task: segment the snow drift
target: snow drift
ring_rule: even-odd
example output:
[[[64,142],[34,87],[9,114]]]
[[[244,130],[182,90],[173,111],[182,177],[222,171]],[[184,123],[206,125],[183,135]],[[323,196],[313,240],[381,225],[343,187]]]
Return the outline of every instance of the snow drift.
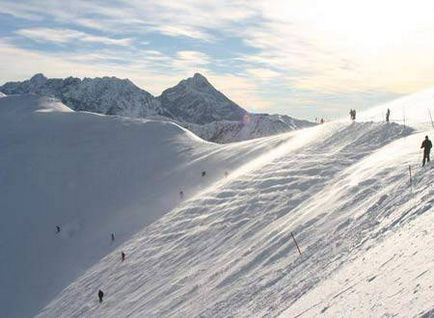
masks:
[[[24,317],[31,316],[66,286],[79,274],[139,230],[175,207],[183,200],[188,199],[250,158],[272,147],[275,142],[244,143],[240,146],[221,146],[205,142],[186,130],[172,123],[107,116],[73,111],[55,99],[33,95],[4,97],[0,99],[0,141],[2,152],[0,159],[0,208],[2,215],[0,226],[0,306],[5,317]],[[111,232],[115,234],[115,243],[110,240]],[[56,234],[56,225],[61,227],[60,233]],[[184,199],[180,198],[180,191],[184,192]],[[205,169],[206,177],[200,177]]]
[[[433,130],[425,117],[416,122],[417,115],[411,115],[414,126],[378,121],[354,122],[338,121],[284,135],[279,146],[235,171],[232,178],[212,185],[198,196],[175,209],[144,229],[118,250],[103,259],[67,288],[40,313],[38,317],[122,317],[265,317],[282,315],[286,317],[314,317],[331,313],[331,317],[400,315],[405,317],[432,314],[433,253],[428,241],[418,241],[417,248],[408,244],[401,247],[401,237],[414,237],[424,227],[427,234],[432,230],[434,193],[430,185],[433,170],[430,165],[421,170],[419,145],[425,135]],[[423,261],[423,267],[416,270],[413,263],[404,263],[416,252],[418,262]],[[96,292],[100,288],[107,292],[103,304],[97,303]],[[120,249],[125,250],[130,257],[122,264],[118,256]],[[398,276],[401,280],[388,288],[380,285]],[[388,297],[396,301],[402,299],[407,306],[391,306]],[[291,233],[295,235],[301,247],[302,255],[298,255]],[[409,165],[412,169],[413,187],[409,186]],[[418,112],[418,107],[406,107],[407,113]],[[376,116],[381,117],[378,111],[359,116]],[[369,288],[378,275],[376,289]],[[403,105],[396,102],[392,113]],[[378,306],[368,306],[374,299]],[[346,306],[344,299],[349,299],[350,308]],[[381,259],[366,258],[381,255]],[[391,271],[381,271],[381,265]],[[405,250],[405,257],[397,253]],[[411,98],[404,101],[409,106]],[[387,292],[376,294],[379,289]]]
[[[0,228],[1,241],[7,248],[3,254],[0,287],[2,306],[10,316],[36,315],[42,317],[273,317],[419,316],[428,317],[434,312],[432,303],[434,260],[430,234],[434,230],[433,215],[434,192],[431,186],[433,172],[431,164],[421,169],[420,144],[424,136],[433,132],[428,116],[418,116],[434,98],[425,92],[358,115],[360,122],[338,121],[277,136],[223,146],[204,142],[176,125],[166,123],[124,119],[67,111],[12,112],[13,104],[33,104],[35,97],[10,97],[0,100],[2,139],[7,155],[3,160],[1,199],[8,223]],[[381,113],[390,106],[393,118],[405,104],[407,123],[384,123]],[[181,202],[178,194],[182,186],[190,196]],[[98,303],[97,289],[105,291],[104,303]],[[63,224],[61,235],[55,235],[55,224]],[[302,255],[298,254],[291,234],[300,244]],[[48,278],[60,277],[55,286],[50,286]],[[117,234],[115,244],[110,243],[110,232]],[[128,256],[123,263],[119,257],[122,250]],[[412,171],[412,185],[409,184],[409,166]],[[40,105],[53,101],[36,99]],[[31,255],[20,255],[21,247]],[[199,176],[201,170],[207,170],[206,177]],[[228,166],[231,174],[223,177]]]

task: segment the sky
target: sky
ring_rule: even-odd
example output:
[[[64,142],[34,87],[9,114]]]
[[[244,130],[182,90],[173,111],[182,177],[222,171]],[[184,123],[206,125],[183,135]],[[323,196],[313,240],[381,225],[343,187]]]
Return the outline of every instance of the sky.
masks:
[[[255,112],[281,113],[309,119],[320,117],[331,119],[347,114],[350,108],[361,109],[434,86],[434,1],[428,0],[356,0],[292,0],[244,1],[164,0],[154,1],[132,0],[78,0],[70,1],[48,0],[0,0],[0,84],[13,80],[24,80],[36,73],[42,73],[49,77],[82,77],[115,76],[132,80],[135,84],[155,95],[199,71],[218,89],[247,110]]]

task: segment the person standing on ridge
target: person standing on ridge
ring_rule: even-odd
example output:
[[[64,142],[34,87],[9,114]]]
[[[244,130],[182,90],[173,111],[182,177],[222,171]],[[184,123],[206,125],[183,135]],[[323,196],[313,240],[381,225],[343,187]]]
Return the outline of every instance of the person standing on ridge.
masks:
[[[350,115],[350,119],[353,120],[353,111],[351,108],[349,113]]]
[[[390,110],[388,107],[386,114],[386,122],[389,122],[390,116]]]
[[[121,255],[121,261],[123,262],[125,259],[126,255],[122,250]]]
[[[430,162],[430,151],[432,147],[432,143],[429,139],[427,135],[422,143],[421,148],[424,148],[423,164],[421,165],[424,166],[426,162]]]
[[[103,302],[104,292],[101,290],[99,290],[98,293],[99,302],[102,303]]]
[[[113,232],[111,235],[111,241],[113,242],[115,240],[115,236]]]

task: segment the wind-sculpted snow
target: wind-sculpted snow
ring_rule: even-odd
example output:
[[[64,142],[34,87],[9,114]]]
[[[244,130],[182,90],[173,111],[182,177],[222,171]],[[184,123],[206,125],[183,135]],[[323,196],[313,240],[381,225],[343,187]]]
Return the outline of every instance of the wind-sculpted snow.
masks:
[[[86,272],[82,277],[67,288],[40,313],[41,317],[267,317],[279,315],[285,308],[287,317],[303,316],[314,317],[307,308],[292,310],[295,303],[357,256],[361,255],[406,224],[433,209],[434,195],[427,182],[432,169],[420,170],[417,148],[423,134],[410,135],[413,129],[396,124],[366,122],[349,124],[335,122],[289,134],[287,141],[236,171],[228,178],[214,185],[147,227],[134,238]],[[413,313],[431,310],[429,299],[430,288],[421,289],[422,305],[413,309]],[[408,186],[408,164],[413,165],[415,197]],[[97,304],[96,292],[100,287],[106,294],[103,304]],[[300,257],[291,236],[293,231],[302,251]],[[119,259],[120,250],[126,251],[128,258],[122,264]],[[318,309],[326,311],[325,306],[316,305]]]
[[[186,130],[172,123],[100,115],[73,111],[54,98],[25,95],[0,98],[0,210],[2,214],[0,225],[0,305],[2,317],[31,317],[84,271],[144,227],[174,208],[183,200],[190,198],[237,167],[278,144],[283,137],[234,145],[218,145],[205,142]],[[110,241],[111,232],[115,234],[115,242]],[[60,232],[56,234],[56,226],[60,226]],[[200,177],[205,169],[206,177]]]

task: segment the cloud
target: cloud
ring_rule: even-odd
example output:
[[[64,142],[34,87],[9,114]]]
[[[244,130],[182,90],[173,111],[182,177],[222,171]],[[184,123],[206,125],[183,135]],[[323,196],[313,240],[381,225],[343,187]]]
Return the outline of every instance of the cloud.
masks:
[[[256,78],[257,79],[264,81],[271,80],[279,77],[280,75],[280,73],[270,69],[266,68],[261,68],[257,67],[259,68],[248,68],[245,70],[247,74],[248,74]]]
[[[244,76],[229,74],[216,74],[211,72],[206,74],[211,83],[219,90],[235,102],[251,111],[258,112],[269,110],[273,105],[271,100],[264,99],[260,95],[261,90],[257,83]]]
[[[277,0],[265,1],[231,0],[213,1],[191,0],[174,1],[112,0],[77,0],[67,3],[55,0],[26,0],[18,1],[0,0],[0,12],[16,17],[21,27],[6,35],[13,40],[22,37],[35,41],[61,44],[56,54],[49,51],[32,51],[25,49],[22,41],[15,41],[14,49],[22,49],[21,54],[36,54],[39,61],[45,61],[44,56],[57,61],[57,66],[66,68],[60,72],[66,76],[74,67],[89,71],[88,76],[104,73],[109,76],[114,72],[141,82],[148,78],[155,92],[175,82],[198,71],[210,75],[222,90],[242,105],[291,113],[294,109],[302,115],[314,106],[322,104],[330,112],[347,105],[352,100],[375,104],[375,99],[413,92],[434,85],[434,43],[433,2],[429,0],[406,1],[402,0],[364,1]],[[0,67],[13,78],[19,75],[9,64]],[[71,42],[78,53],[74,56],[67,51]],[[99,45],[98,51],[90,51],[89,44]],[[152,78],[157,75],[164,79],[155,84]],[[54,73],[49,64],[41,64]],[[30,71],[36,68],[25,63]],[[24,19],[32,23],[21,23]],[[23,29],[22,25],[32,25]]]
[[[101,44],[105,45],[109,45],[128,46],[132,44],[132,40],[128,38],[117,39],[108,37],[94,35],[75,30],[67,29],[57,29],[38,27],[39,28],[21,29],[14,32],[19,35],[39,42],[68,43],[75,41],[80,41],[84,42]]]

